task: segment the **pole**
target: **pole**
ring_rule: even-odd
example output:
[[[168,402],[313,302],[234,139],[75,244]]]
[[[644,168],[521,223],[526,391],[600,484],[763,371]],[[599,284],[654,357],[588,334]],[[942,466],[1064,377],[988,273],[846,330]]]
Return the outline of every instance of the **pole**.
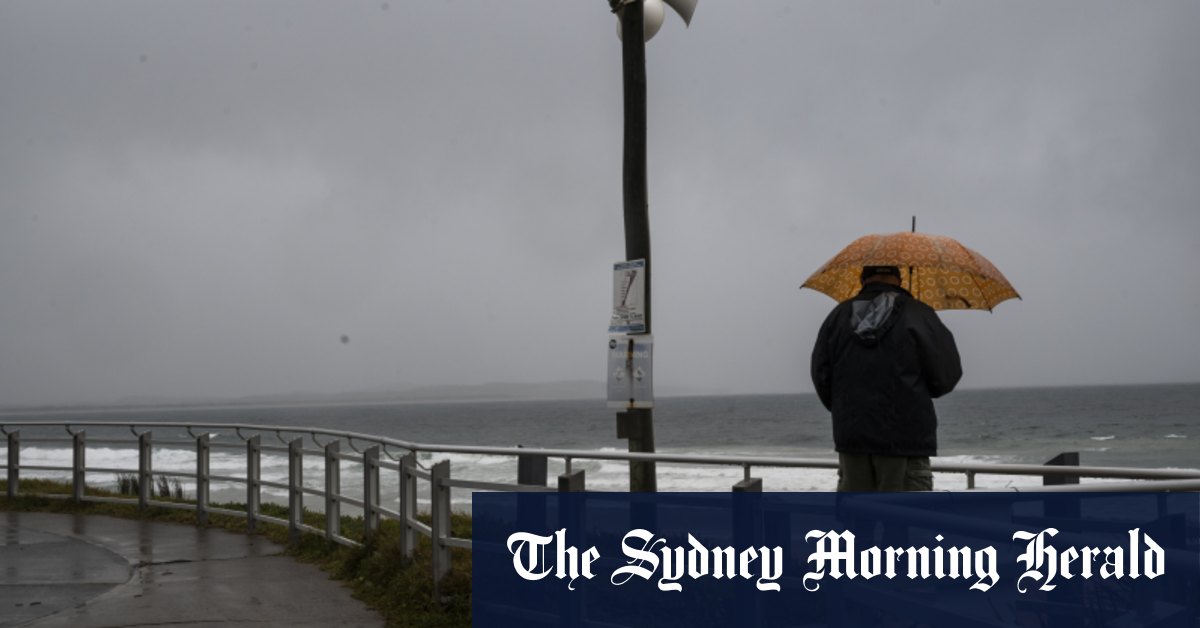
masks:
[[[619,12],[623,36],[622,43],[624,98],[623,199],[626,259],[644,259],[646,334],[651,333],[651,259],[648,206],[646,130],[647,126],[645,49],[642,0],[633,0],[620,5]],[[652,409],[631,409],[625,413],[628,422],[622,427],[622,418],[618,415],[618,431],[627,433],[630,452],[654,452]],[[651,492],[656,490],[656,475],[654,462],[630,462],[630,491]]]

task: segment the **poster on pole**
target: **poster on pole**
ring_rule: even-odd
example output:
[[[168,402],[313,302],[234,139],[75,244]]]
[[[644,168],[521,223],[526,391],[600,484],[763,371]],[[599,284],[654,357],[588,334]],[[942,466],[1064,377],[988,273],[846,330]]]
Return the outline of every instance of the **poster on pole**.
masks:
[[[654,408],[652,363],[653,337],[647,334],[637,335],[616,334],[608,337],[608,354],[607,401],[610,408],[630,409],[641,408]]]
[[[645,299],[646,287],[646,265],[644,259],[614,263],[613,308],[609,330],[610,334],[626,333],[633,334],[646,333]]]

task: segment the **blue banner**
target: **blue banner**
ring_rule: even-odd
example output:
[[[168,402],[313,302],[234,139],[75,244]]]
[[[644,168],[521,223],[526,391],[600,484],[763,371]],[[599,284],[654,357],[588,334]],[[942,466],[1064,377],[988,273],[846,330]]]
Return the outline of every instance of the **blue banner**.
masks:
[[[792,493],[476,493],[473,498],[473,625],[481,627],[570,626],[651,627],[696,626],[1077,627],[1199,627],[1200,621],[1199,495],[1192,493],[917,493],[883,494]]]

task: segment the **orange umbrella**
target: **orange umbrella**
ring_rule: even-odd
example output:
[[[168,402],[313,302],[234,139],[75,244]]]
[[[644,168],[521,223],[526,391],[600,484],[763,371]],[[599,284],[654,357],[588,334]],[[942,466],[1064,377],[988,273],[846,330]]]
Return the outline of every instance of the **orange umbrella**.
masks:
[[[832,258],[801,285],[826,294],[840,302],[855,296],[861,288],[860,275],[863,266],[898,266],[901,270],[903,285],[917,298],[937,310],[954,309],[978,309],[991,311],[997,304],[1008,299],[1021,298],[1008,281],[992,263],[980,254],[949,237],[910,232],[868,235],[857,239]]]

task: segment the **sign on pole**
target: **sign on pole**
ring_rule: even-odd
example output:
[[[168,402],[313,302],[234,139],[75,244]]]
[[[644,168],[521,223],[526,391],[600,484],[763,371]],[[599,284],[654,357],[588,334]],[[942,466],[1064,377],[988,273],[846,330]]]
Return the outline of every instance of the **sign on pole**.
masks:
[[[613,408],[629,409],[642,408],[652,408],[654,404],[652,367],[653,337],[649,335],[610,335],[608,343],[608,407]]]
[[[638,334],[646,333],[645,292],[645,259],[614,263],[613,302],[613,310],[609,330],[609,334],[624,333]]]

